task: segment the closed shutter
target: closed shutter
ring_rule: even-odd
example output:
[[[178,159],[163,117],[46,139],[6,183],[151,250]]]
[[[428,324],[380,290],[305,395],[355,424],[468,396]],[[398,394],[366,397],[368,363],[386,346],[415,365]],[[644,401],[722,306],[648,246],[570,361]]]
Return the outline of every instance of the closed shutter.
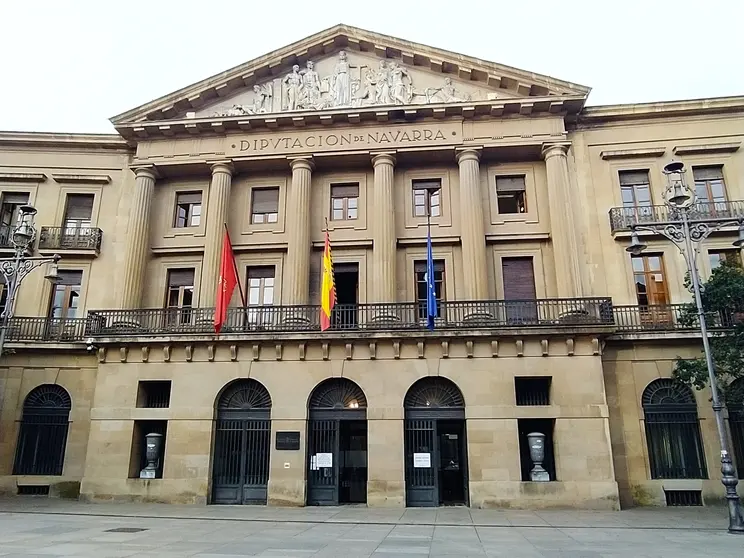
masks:
[[[275,266],[252,266],[248,268],[247,273],[248,279],[261,279],[274,278],[275,272]]]
[[[202,196],[202,192],[188,192],[184,193],[177,193],[177,204],[201,204]]]
[[[619,178],[621,186],[644,185],[649,183],[649,175],[648,170],[639,170],[635,171],[619,171]]]
[[[519,257],[517,258],[502,258],[502,269],[504,289],[504,300],[531,300],[536,299],[536,293],[533,262],[533,257]]]
[[[359,196],[359,188],[358,184],[335,184],[331,186],[331,196],[334,198],[355,198]]]
[[[194,283],[194,269],[173,269],[168,271],[168,287],[193,287]]]
[[[75,220],[88,221],[91,219],[94,199],[94,195],[86,194],[70,194],[67,196],[66,211],[66,220]]]
[[[709,166],[705,167],[693,167],[693,172],[694,180],[699,181],[723,180],[723,175],[722,166]]]
[[[28,203],[29,197],[29,193],[3,193],[2,198],[2,203],[4,204],[23,205]]]
[[[513,177],[496,177],[496,188],[498,192],[514,192],[525,191],[525,176],[515,176]]]
[[[265,188],[261,189],[254,189],[252,192],[252,214],[278,213],[278,206],[279,192],[278,188]]]
[[[83,272],[78,270],[59,270],[58,274],[59,278],[59,282],[58,285],[75,286],[81,285]]]

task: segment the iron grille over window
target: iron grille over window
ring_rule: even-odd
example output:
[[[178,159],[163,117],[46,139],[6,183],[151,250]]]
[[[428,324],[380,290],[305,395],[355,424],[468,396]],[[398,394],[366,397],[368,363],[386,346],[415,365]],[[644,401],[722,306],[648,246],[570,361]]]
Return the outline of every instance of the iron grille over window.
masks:
[[[550,390],[552,377],[515,377],[515,384],[516,404],[519,406],[525,406],[550,405]]]
[[[652,479],[694,478],[698,479],[707,478],[707,473],[699,426],[696,402],[690,388],[677,381],[667,378],[654,380],[646,388],[642,396],[647,441]]]
[[[62,475],[71,406],[71,398],[65,389],[60,386],[52,384],[44,384],[31,391],[24,402],[22,418],[18,438],[13,475]]]
[[[169,408],[171,389],[171,380],[153,380],[151,381],[140,381],[138,390],[137,407],[144,408]]]
[[[700,490],[665,490],[666,506],[702,506],[702,496]]]
[[[727,404],[729,415],[729,423],[731,434],[735,465],[736,465],[739,479],[744,479],[744,378],[737,378],[729,387],[727,394]]]

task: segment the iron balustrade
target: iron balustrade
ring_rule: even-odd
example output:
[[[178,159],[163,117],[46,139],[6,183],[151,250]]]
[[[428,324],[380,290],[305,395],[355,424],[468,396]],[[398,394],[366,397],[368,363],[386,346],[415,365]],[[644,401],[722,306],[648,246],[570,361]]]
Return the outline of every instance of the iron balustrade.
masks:
[[[39,249],[68,250],[100,250],[102,239],[102,229],[93,227],[42,227],[40,232],[39,241]]]
[[[670,304],[668,305],[619,305],[613,306],[614,319],[618,332],[671,331],[699,331],[699,322],[692,304]],[[732,327],[739,317],[732,314],[708,313],[706,317],[709,329],[724,329]]]
[[[444,330],[518,327],[613,326],[612,301],[608,298],[578,298],[507,301],[473,301],[441,302],[435,328]],[[90,311],[88,335],[92,337],[139,336],[148,335],[213,334],[214,308],[166,308],[165,309],[99,310]],[[312,332],[320,330],[320,306],[296,305],[292,306],[264,306],[229,308],[220,333],[275,332]],[[418,302],[407,303],[335,305],[331,321],[331,329],[335,331],[359,331],[426,330],[426,318]]]
[[[9,323],[6,335],[6,341],[13,342],[31,342],[36,341],[59,342],[71,342],[82,341],[85,336],[89,318],[60,318],[38,317],[12,317]]]
[[[679,220],[678,211],[666,205],[654,205],[648,206],[616,207],[609,210],[611,232],[628,231],[632,225],[640,225]],[[711,202],[696,202],[689,215],[689,221],[717,219],[731,219],[744,218],[744,201]]]

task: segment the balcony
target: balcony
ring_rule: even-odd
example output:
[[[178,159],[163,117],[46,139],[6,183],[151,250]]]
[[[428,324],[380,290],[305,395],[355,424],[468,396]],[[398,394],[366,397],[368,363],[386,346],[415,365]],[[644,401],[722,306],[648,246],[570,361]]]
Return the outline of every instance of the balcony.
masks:
[[[614,317],[618,333],[631,332],[694,332],[699,331],[699,323],[693,307],[689,304],[674,304],[670,305],[649,305],[645,306],[633,305],[613,306]],[[708,314],[706,323],[710,330],[724,330],[732,327],[741,317],[734,315]]]
[[[82,342],[85,337],[88,322],[88,318],[59,318],[37,317],[15,317],[10,320],[6,335],[6,342],[52,342],[65,343]]]
[[[55,227],[42,227],[39,236],[39,250],[58,251],[94,251],[98,253],[100,249],[102,240],[102,230],[97,228]]]
[[[611,208],[609,212],[610,225],[612,233],[629,230],[631,226],[678,220],[677,212],[665,205],[654,205],[652,206],[620,207]],[[726,201],[728,202],[702,203],[696,203],[690,215],[690,220],[729,219],[744,218],[744,201]]]
[[[521,301],[489,301],[441,302],[434,329],[447,331],[512,328],[541,328],[545,329],[613,326],[612,304],[610,298],[585,298],[581,299],[552,299]],[[191,335],[213,335],[214,308],[173,308],[168,309],[118,310],[96,310],[89,313],[90,326],[88,332],[89,338]],[[338,305],[334,308],[331,323],[331,332],[381,332],[426,331],[426,307],[418,303]],[[320,306],[303,306],[270,306],[242,308],[230,308],[221,334],[294,333],[320,332]]]

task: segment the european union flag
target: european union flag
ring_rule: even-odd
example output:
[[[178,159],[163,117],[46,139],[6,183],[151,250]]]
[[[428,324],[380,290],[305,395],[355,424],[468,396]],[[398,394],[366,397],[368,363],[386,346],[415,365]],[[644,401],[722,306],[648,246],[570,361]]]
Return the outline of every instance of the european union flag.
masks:
[[[438,312],[435,283],[434,265],[430,227],[427,222],[427,269],[426,273],[427,295],[426,307],[427,309],[427,325],[428,329],[433,330]]]

